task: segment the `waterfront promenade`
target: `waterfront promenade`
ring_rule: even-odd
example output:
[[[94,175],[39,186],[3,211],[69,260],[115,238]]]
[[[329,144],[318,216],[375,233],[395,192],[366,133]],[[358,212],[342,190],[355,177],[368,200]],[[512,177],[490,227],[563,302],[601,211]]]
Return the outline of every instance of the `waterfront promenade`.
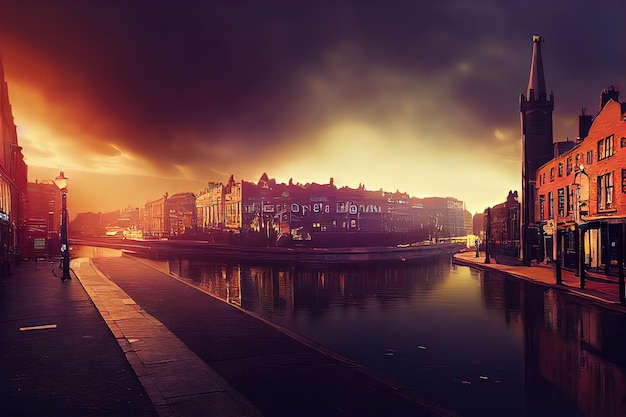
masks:
[[[585,288],[581,290],[579,278],[572,270],[561,269],[562,285],[556,285],[555,265],[533,263],[532,266],[512,265],[497,262],[492,256],[489,264],[485,264],[485,255],[482,251],[477,258],[475,251],[459,252],[454,255],[455,263],[485,270],[498,271],[518,278],[535,282],[539,284],[549,286],[555,289],[566,291],[573,295],[579,296],[585,299],[600,303],[605,306],[626,311],[626,306],[620,305],[618,281],[616,277],[608,277],[599,273],[587,272]]]
[[[364,368],[296,335],[284,332],[261,319],[211,296],[162,270],[156,264],[129,256],[104,258],[77,258],[70,265],[79,278],[63,283],[50,272],[56,264],[27,262],[16,267],[13,274],[0,281],[0,390],[0,415],[9,416],[300,416],[456,416],[454,412],[382,379]],[[526,267],[484,262],[484,254],[476,258],[474,251],[455,254],[455,263],[502,272],[521,279],[530,280],[624,312],[626,307],[619,305],[617,282],[614,278],[591,275],[584,290],[578,289],[578,279],[571,271],[563,270],[563,285],[556,286],[553,267],[544,265]]]
[[[82,258],[72,260],[71,266],[78,278],[64,283],[52,275],[53,264],[28,262],[17,266],[13,275],[0,282],[1,305],[0,331],[2,338],[0,415],[8,416],[338,416],[456,416],[453,412],[383,380],[362,367],[295,335],[285,333],[270,324],[179,280],[149,263],[129,256],[96,259]]]

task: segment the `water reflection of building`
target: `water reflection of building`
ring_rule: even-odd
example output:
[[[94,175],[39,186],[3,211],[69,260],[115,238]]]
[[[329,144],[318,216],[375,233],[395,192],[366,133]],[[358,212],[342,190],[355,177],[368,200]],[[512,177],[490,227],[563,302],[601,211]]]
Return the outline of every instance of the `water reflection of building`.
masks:
[[[572,404],[572,414],[588,417],[609,417],[626,415],[626,354],[623,349],[626,344],[626,318],[621,314],[589,304],[577,304],[565,294],[527,284],[523,286],[523,300],[522,315],[524,323],[525,377],[527,416],[536,415],[534,408],[539,404],[558,399]]]
[[[275,315],[290,315],[293,311],[293,277],[291,267],[270,267],[248,266],[242,268],[242,307],[267,317],[271,317]]]
[[[483,303],[488,310],[495,311],[503,311],[505,321],[508,328],[513,323],[521,321],[521,302],[520,285],[518,281],[508,278],[501,274],[482,271],[480,274],[480,281],[481,291],[483,295]]]
[[[211,294],[225,301],[230,304],[241,306],[241,269],[239,265],[234,265],[218,264],[179,259],[173,259],[169,261],[169,271],[180,277],[190,279],[199,287]]]
[[[363,268],[332,268],[316,269],[300,268],[284,265],[251,266],[244,264],[228,264],[210,263],[199,260],[184,260],[176,259],[168,261],[170,272],[178,276],[191,279],[194,283],[208,292],[228,302],[267,317],[278,316],[290,316],[297,310],[305,310],[314,315],[321,314],[331,305],[339,304],[358,307],[373,302],[383,305],[394,302],[403,298],[409,300],[415,290],[433,290],[445,277],[443,269],[449,266],[445,263],[434,261],[421,264],[390,266],[379,266],[373,265]]]

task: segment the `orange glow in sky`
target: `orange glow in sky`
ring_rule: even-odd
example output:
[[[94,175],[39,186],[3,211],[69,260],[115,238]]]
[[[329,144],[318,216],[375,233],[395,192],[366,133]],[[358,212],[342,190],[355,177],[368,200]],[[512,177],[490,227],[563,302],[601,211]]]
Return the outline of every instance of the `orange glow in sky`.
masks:
[[[532,47],[531,36],[540,32],[546,38],[543,48],[547,87],[555,91],[554,138],[575,138],[580,107],[595,109],[599,90],[624,78],[619,66],[618,48],[608,48],[622,26],[605,21],[623,12],[621,3],[613,0],[580,10],[568,3],[545,6],[555,12],[566,6],[573,15],[605,22],[603,30],[585,31],[585,39],[593,44],[584,58],[569,46],[583,26],[549,13],[527,15],[523,6],[489,0],[480,8],[469,8],[462,0],[421,5],[403,1],[380,4],[302,2],[298,8],[272,2],[235,4],[215,2],[194,6],[159,0],[151,4],[61,2],[38,2],[37,13],[15,1],[0,4],[0,50],[19,139],[29,170],[29,180],[54,178],[62,168],[70,179],[68,200],[72,213],[109,211],[130,206],[138,207],[167,193],[200,192],[208,181],[257,180],[265,172],[279,182],[328,183],[332,176],[336,185],[406,192],[415,197],[454,197],[464,201],[472,214],[505,200],[509,190],[521,189],[519,96],[527,86]]]

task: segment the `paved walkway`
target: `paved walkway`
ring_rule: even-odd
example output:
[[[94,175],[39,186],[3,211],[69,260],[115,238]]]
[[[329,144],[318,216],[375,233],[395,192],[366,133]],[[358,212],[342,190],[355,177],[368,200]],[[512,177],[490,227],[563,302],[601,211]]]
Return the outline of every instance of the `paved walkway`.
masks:
[[[242,310],[221,301],[143,261],[126,256],[116,258],[74,259],[70,266],[79,278],[64,282],[52,275],[53,264],[28,262],[16,267],[14,275],[0,281],[0,416],[127,416],[132,417],[209,416],[372,416],[457,416],[454,412],[391,384],[363,368],[295,335],[288,334]]]
[[[73,261],[72,267],[120,346],[161,417],[172,416],[261,416],[261,413],[197,356],[162,324],[139,306],[122,290],[94,267],[90,259],[83,258]],[[134,268],[126,263],[121,267]],[[111,258],[117,261],[123,258]]]
[[[11,276],[0,279],[0,415],[4,417],[33,416],[128,416],[157,417],[157,412],[143,387],[109,329],[78,280],[64,282],[54,277],[51,271],[57,265],[46,262],[37,264],[33,261],[18,265]]]
[[[538,264],[533,263],[531,267],[498,263],[496,259],[492,256],[489,264],[485,264],[485,255],[482,251],[478,258],[473,251],[456,253],[454,257],[456,263],[486,270],[496,270],[517,277],[553,287],[590,300],[601,303],[606,306],[626,311],[626,306],[620,305],[619,300],[619,290],[617,278],[594,273],[588,273],[584,290],[580,288],[580,281],[573,271],[562,269],[562,285],[556,285],[555,269],[554,265]]]
[[[151,262],[125,256],[120,258],[99,258],[92,260],[95,266],[139,305],[143,311],[164,325],[196,355],[221,376],[266,416],[336,417],[351,416],[454,416],[454,413],[415,395],[401,391],[401,387],[394,387],[362,367],[293,334],[289,334],[246,312],[213,297],[194,286],[156,269]],[[184,378],[183,373],[175,372],[176,377]],[[166,373],[172,377],[172,368]]]
[[[18,266],[12,276],[0,279],[0,416],[127,416],[132,417],[211,416],[451,416],[455,413],[390,383],[363,368],[295,335],[286,333],[266,322],[219,300],[147,263],[131,257],[124,256],[116,258],[74,259],[71,266],[79,278],[64,283],[52,275],[53,264],[28,262]],[[455,255],[455,262],[498,271],[560,289],[625,312],[626,307],[619,305],[617,282],[614,278],[591,275],[585,289],[578,288],[578,279],[571,271],[563,270],[563,286],[556,286],[553,268],[541,265],[530,267],[484,263],[484,255],[476,258],[474,251]]]

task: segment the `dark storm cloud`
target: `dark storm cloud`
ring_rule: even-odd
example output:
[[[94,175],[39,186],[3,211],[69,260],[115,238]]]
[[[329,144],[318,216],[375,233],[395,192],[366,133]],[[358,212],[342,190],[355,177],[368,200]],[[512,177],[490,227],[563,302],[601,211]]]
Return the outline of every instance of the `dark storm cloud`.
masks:
[[[621,0],[606,1],[593,6],[588,2],[555,1],[527,6],[525,2],[508,1],[276,2],[248,1],[223,2],[175,1],[77,1],[6,1],[0,4],[0,47],[19,49],[31,66],[18,68],[15,77],[38,83],[52,104],[73,109],[75,122],[88,136],[129,150],[156,165],[194,165],[200,156],[207,162],[237,153],[241,160],[271,152],[279,145],[296,146],[292,142],[343,114],[363,116],[395,112],[393,100],[384,101],[384,84],[372,77],[382,68],[420,87],[442,81],[440,97],[433,85],[431,101],[434,109],[451,99],[477,117],[486,136],[494,127],[518,123],[518,97],[526,88],[531,50],[530,37],[536,33],[546,36],[545,54],[547,85],[568,102],[562,106],[573,112],[585,103],[571,103],[582,99],[624,73],[624,7]],[[317,76],[334,83],[335,102],[313,101],[305,79]],[[574,91],[574,85],[594,80],[581,97]]]

